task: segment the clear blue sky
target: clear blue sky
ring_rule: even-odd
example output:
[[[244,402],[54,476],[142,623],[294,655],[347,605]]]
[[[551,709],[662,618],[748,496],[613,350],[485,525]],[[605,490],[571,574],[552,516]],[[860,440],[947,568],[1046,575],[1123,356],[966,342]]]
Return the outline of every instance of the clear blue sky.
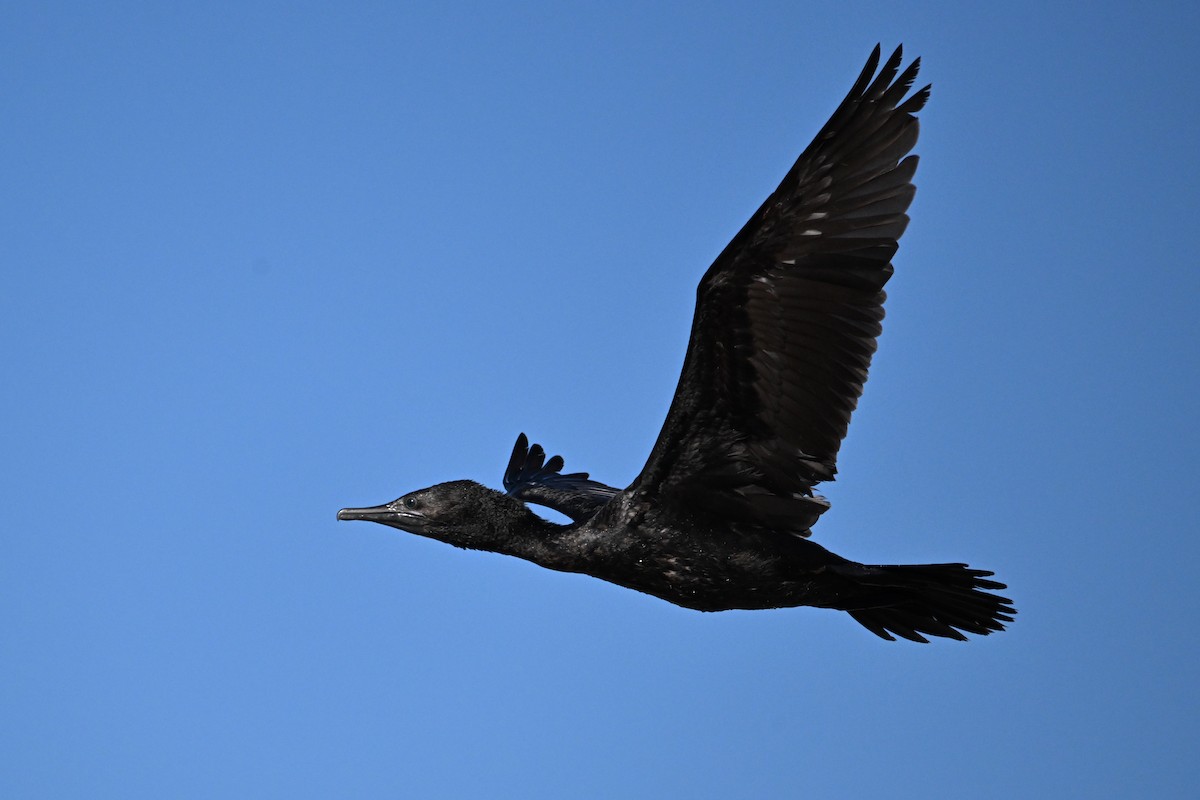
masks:
[[[0,333],[3,343],[0,595],[0,795],[13,798],[632,797],[1186,797],[1200,783],[1196,525],[1200,173],[1197,12],[1189,4],[897,3],[116,3],[8,3],[0,13]],[[436,481],[469,477],[497,486],[510,445],[520,430],[606,483],[625,485],[639,470],[661,423],[681,365],[697,279],[837,105],[877,41],[921,57],[934,94],[923,118],[914,216],[897,258],[884,337],[816,538],[841,554],[872,562],[967,560],[1005,579],[1021,613],[1009,632],[967,643],[887,644],[839,613],[806,609],[702,615],[606,584],[367,525],[335,522],[339,506],[375,504]]]

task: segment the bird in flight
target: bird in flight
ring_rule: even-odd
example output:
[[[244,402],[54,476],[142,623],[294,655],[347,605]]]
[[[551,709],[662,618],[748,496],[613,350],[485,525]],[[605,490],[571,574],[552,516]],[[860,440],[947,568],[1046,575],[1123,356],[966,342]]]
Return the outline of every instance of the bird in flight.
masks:
[[[503,478],[504,493],[467,480],[441,483],[375,507],[341,509],[337,519],[372,521],[461,547],[513,555],[551,569],[590,575],[692,609],[710,611],[811,606],[842,610],[879,637],[927,642],[926,635],[958,639],[1001,631],[1017,611],[990,573],[961,564],[869,565],[842,558],[810,540],[811,528],[830,504],[812,489],[835,476],[837,454],[860,395],[881,328],[886,285],[915,190],[917,113],[929,99],[929,85],[910,94],[920,59],[903,68],[900,47],[882,64],[878,45],[845,99],[771,194],[715,260],[699,283],[691,335],[678,386],[660,434],[639,476],[623,491],[589,479],[588,473],[563,473],[564,461],[519,435]],[[569,525],[550,522],[529,509],[527,502],[551,508],[571,519]]]

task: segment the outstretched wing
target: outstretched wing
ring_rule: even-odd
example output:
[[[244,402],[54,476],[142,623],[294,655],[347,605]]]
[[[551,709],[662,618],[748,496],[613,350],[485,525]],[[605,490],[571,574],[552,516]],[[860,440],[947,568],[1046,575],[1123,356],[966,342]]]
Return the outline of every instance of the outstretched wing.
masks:
[[[530,445],[525,433],[521,433],[515,443],[509,463],[504,473],[503,484],[508,494],[520,500],[546,506],[566,515],[577,522],[590,518],[599,508],[607,503],[620,490],[589,479],[588,473],[560,474],[565,462],[557,454],[546,461],[544,449],[538,444]]]
[[[913,197],[916,156],[906,156],[918,140],[916,113],[928,100],[928,86],[905,98],[918,71],[919,58],[899,73],[902,55],[899,47],[876,75],[881,53],[877,46],[851,91],[772,194],[722,252],[700,281],[690,342],[678,387],[662,430],[642,473],[630,488],[658,495],[659,502],[699,509],[775,530],[805,533],[829,504],[811,492],[813,485],[834,478],[836,456],[861,392],[883,319],[884,285],[892,274],[891,259],[908,221],[906,211]]]

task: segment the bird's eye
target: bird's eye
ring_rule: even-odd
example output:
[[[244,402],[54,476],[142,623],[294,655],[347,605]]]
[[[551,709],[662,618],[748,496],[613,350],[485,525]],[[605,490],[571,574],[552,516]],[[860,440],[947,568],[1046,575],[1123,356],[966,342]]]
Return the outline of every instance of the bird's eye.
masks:
[[[403,499],[403,504],[406,508],[411,509],[415,509],[418,505],[418,501],[412,497],[408,497]]]

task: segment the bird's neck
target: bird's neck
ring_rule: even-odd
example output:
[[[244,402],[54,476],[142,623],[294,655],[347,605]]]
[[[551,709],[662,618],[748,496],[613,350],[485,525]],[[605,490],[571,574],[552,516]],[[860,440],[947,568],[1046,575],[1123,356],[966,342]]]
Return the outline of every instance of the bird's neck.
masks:
[[[497,552],[518,557],[554,570],[569,570],[570,566],[577,563],[580,552],[579,526],[575,524],[563,525],[546,520],[522,505],[495,522],[502,533],[493,549]]]

